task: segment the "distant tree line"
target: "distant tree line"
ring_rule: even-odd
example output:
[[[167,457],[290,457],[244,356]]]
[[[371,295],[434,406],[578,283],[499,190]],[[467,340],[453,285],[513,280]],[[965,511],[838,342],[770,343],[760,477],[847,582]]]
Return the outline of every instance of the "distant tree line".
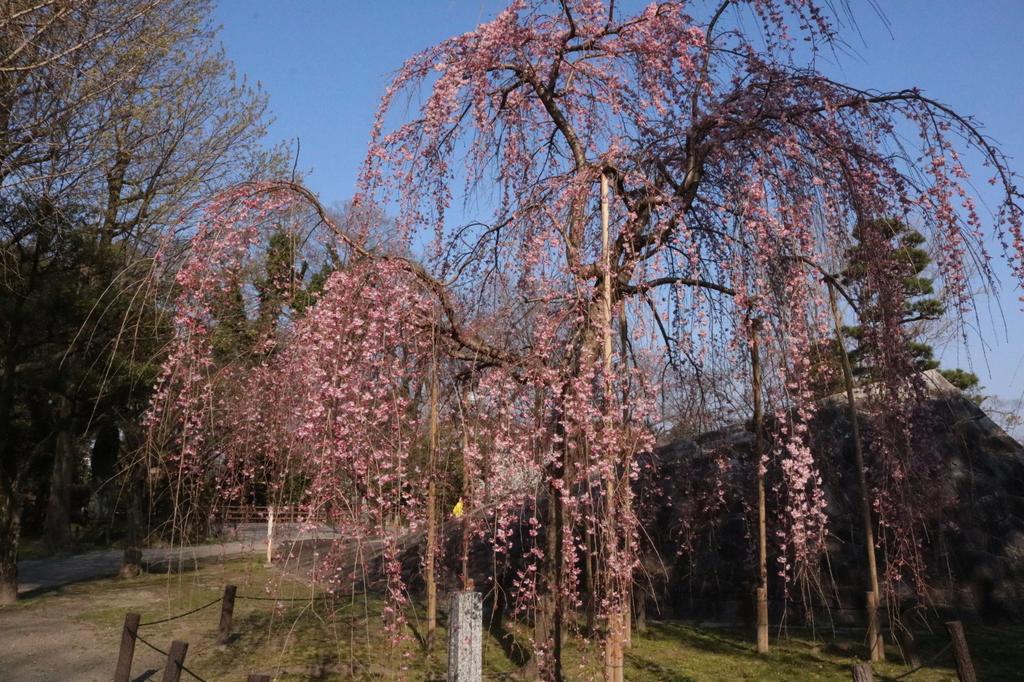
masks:
[[[0,4],[0,604],[16,599],[16,565],[20,536],[41,536],[50,552],[72,549],[72,522],[86,505],[107,536],[114,507],[128,511],[115,530],[137,542],[147,464],[140,456],[141,421],[170,330],[149,274],[156,246],[187,228],[194,207],[223,187],[286,167],[281,150],[266,150],[261,144],[267,124],[265,95],[239,78],[217,42],[209,0],[14,0]]]

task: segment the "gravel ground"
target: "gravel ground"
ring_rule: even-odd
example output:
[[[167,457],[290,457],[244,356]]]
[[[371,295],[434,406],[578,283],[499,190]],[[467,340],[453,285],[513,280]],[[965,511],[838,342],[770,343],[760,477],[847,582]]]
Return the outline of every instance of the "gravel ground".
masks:
[[[166,575],[160,577],[164,585],[154,587],[154,576],[124,581],[102,580],[117,575],[122,557],[122,550],[108,550],[19,562],[19,602],[13,606],[0,608],[0,682],[14,682],[44,680],[48,682],[110,680],[113,673],[120,640],[120,625],[113,625],[127,610],[137,610],[140,604],[159,604],[167,599],[167,583],[188,583],[191,572],[200,565],[218,564],[222,560],[266,552],[265,526],[253,524],[240,529],[237,541],[180,548],[153,548],[144,551],[144,563],[154,572],[176,574],[183,577],[168,580]],[[165,659],[139,642],[136,647],[133,668],[133,680],[160,680]],[[276,549],[283,554],[288,542],[309,539],[311,534],[285,528]],[[318,538],[331,534],[319,531]],[[112,613],[99,618],[96,613]]]

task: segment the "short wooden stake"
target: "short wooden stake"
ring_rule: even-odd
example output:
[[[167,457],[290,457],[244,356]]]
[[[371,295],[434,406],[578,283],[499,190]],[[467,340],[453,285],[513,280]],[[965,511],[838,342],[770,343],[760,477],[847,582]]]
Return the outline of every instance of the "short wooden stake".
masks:
[[[136,613],[127,613],[125,617],[117,665],[114,675],[114,682],[130,682],[131,676],[131,670],[138,628],[140,620],[140,615]]]
[[[871,662],[885,661],[884,641],[879,622],[878,605],[878,595],[872,591],[866,592],[867,604],[867,617],[868,623],[867,638]]]
[[[482,638],[483,616],[482,596],[479,592],[467,591],[460,591],[451,594],[448,628],[448,682],[480,682],[482,678]]]
[[[763,587],[758,587],[756,591],[757,621],[757,652],[760,654],[768,653],[769,649],[768,599],[767,598],[767,589]]]
[[[870,663],[860,663],[852,667],[852,677],[854,682],[874,682],[873,671]]]
[[[977,678],[969,650],[962,623],[958,621],[950,621],[945,624],[951,640],[953,653],[957,670],[958,679],[962,682],[977,682]]]
[[[167,661],[164,669],[163,682],[180,682],[182,670],[188,646],[187,642],[176,640],[173,641],[167,657]]]
[[[231,635],[234,603],[237,589],[235,585],[226,585],[224,589],[220,619],[216,644],[222,646],[226,645]]]

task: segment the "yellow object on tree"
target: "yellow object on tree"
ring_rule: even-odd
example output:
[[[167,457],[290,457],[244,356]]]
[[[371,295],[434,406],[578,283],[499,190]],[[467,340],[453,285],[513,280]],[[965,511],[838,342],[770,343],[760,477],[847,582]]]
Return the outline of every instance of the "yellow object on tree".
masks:
[[[464,510],[464,505],[461,497],[454,506],[452,510],[452,513],[455,518],[461,518]]]

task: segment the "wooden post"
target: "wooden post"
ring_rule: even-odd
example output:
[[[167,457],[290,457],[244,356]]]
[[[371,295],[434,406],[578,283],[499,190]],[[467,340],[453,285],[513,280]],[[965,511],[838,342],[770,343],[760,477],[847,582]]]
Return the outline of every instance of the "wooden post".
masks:
[[[870,651],[870,661],[885,661],[884,646],[884,642],[879,621],[878,604],[878,598],[877,593],[869,590],[866,594],[868,629],[867,627],[867,638]]]
[[[605,412],[611,414],[613,361],[612,328],[612,268],[610,244],[609,185],[607,173],[602,172],[600,180],[600,198],[602,238],[602,334]],[[605,646],[605,682],[621,682],[621,664],[625,639],[625,628],[630,627],[630,617],[627,608],[629,601],[628,585],[616,585],[612,573],[608,571],[606,596],[613,599],[608,618],[608,628]],[[606,547],[606,556],[611,560],[620,550],[617,524],[618,506],[617,498],[618,458],[613,452],[610,464],[611,478],[605,482],[605,509],[606,527],[604,531]]]
[[[135,646],[137,632],[140,620],[140,615],[136,613],[127,613],[125,617],[117,665],[114,675],[114,682],[129,682],[131,678],[131,670]]]
[[[231,635],[234,603],[237,589],[236,585],[226,585],[224,589],[220,619],[216,643],[221,646],[226,645]]]
[[[756,591],[757,623],[757,653],[766,654],[769,650],[768,604],[767,535],[765,473],[762,461],[764,450],[764,423],[761,399],[762,383],[758,334],[760,323],[752,320],[751,327],[751,357],[754,434],[754,459],[757,470],[758,527],[758,572],[759,586]]]
[[[462,492],[461,499],[463,506],[460,522],[461,526],[461,579],[463,591],[472,591],[474,587],[474,582],[470,576],[470,553],[471,537],[470,516],[474,507],[473,490],[472,483],[473,479],[472,464],[470,458],[464,455],[469,451],[470,439],[467,407],[465,403],[467,398],[472,399],[472,391],[465,399],[456,387],[460,419],[463,475],[462,480]],[[484,469],[485,479],[490,467]]]
[[[461,591],[452,593],[450,605],[448,639],[448,682],[482,682],[482,638],[483,614],[482,595],[478,592]]]
[[[247,682],[271,682],[271,676],[267,674],[250,674],[247,679]]]
[[[874,682],[873,671],[870,663],[860,663],[852,667],[852,677],[854,682]]]
[[[962,682],[977,682],[977,678],[962,625],[961,621],[950,621],[945,624],[952,643],[952,649],[956,665],[958,678]]]
[[[273,506],[268,506],[267,542],[266,555],[266,561],[267,565],[272,565],[274,528],[274,511]]]
[[[438,431],[439,427],[438,402],[439,398],[436,328],[432,332],[432,343],[430,371],[427,478],[426,521],[426,545],[424,559],[424,576],[427,600],[426,609],[426,644],[428,649],[432,649],[436,631],[437,601],[437,586],[436,569],[438,549],[438,510],[436,474],[438,451]]]
[[[763,587],[756,588],[757,616],[757,652],[763,654],[769,652],[768,602],[767,593],[767,589]]]
[[[167,662],[164,669],[163,682],[179,682],[180,680],[182,669],[188,646],[187,642],[177,640],[173,641],[167,657]]]
[[[843,340],[843,333],[834,282],[828,278],[827,283],[837,344],[839,348],[854,446],[855,464],[857,473],[870,589],[869,595],[874,595],[874,601],[869,596],[868,609],[868,644],[872,661],[884,661],[884,641],[878,624],[877,597],[879,590],[874,533],[868,487],[866,480],[865,463],[854,390],[852,367]]]

